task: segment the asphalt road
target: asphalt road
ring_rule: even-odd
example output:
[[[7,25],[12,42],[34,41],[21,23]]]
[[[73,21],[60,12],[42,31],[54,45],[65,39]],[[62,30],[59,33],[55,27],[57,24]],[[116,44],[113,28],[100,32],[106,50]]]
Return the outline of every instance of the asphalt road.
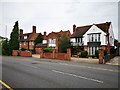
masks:
[[[67,62],[57,60],[57,62],[55,61],[42,60],[34,58],[26,57],[28,58],[22,57],[2,57],[2,64],[0,62],[0,64],[2,67],[2,81],[8,85],[12,88],[118,88],[118,67],[116,66],[107,65],[103,65],[87,63],[79,63],[71,62],[67,61]]]

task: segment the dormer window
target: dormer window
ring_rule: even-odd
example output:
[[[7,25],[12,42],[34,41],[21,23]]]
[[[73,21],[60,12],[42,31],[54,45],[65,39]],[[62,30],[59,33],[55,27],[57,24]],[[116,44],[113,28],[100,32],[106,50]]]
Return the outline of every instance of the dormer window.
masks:
[[[27,39],[27,36],[24,36],[24,39]]]

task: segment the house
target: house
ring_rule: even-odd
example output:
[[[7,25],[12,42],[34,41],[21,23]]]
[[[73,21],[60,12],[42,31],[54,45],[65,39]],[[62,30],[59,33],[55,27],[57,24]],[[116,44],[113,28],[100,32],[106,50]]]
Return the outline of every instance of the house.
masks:
[[[110,48],[114,48],[114,35],[112,27],[112,23],[110,22],[104,22],[106,23],[102,23],[89,25],[76,27],[76,25],[73,25],[73,33],[70,38],[71,44],[72,54],[74,51],[74,47],[77,46],[82,47],[83,45],[84,50],[87,51],[88,51],[88,55],[95,55],[95,51],[100,49],[100,48],[107,51],[109,54],[110,52]]]
[[[43,36],[44,38],[44,39],[41,45],[40,43],[38,46],[40,45],[40,46],[53,48],[57,50],[58,50],[59,46],[58,48],[59,44],[59,41],[62,35],[65,34],[67,34],[65,35],[69,38],[67,39],[70,39],[71,34],[69,30],[67,31],[62,31],[62,30],[59,32],[52,32],[47,35],[47,34],[45,31]]]
[[[24,33],[23,35],[23,29],[20,29],[20,49],[25,48],[23,49],[32,50],[34,49],[34,41],[37,37],[39,34],[40,33],[36,33],[36,26],[32,26],[32,32],[30,33]]]

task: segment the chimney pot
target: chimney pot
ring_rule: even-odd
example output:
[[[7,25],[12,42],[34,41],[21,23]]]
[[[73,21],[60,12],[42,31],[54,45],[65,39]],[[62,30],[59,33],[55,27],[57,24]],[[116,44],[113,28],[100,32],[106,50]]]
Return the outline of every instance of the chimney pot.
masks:
[[[20,29],[20,35],[24,34],[23,33],[23,29]]]
[[[33,31],[31,32],[36,33],[36,26],[34,26],[32,27]]]
[[[73,28],[73,32],[77,31],[76,30],[76,25],[74,23]]]
[[[44,32],[44,39],[46,39],[46,32]]]

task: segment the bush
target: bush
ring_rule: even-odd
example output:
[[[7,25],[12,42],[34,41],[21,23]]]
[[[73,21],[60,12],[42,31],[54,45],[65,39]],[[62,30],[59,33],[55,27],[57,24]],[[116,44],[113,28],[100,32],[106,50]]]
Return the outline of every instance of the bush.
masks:
[[[95,53],[95,57],[97,57],[98,59],[99,55],[99,50],[96,50]]]
[[[88,54],[88,52],[86,51],[82,51],[81,53],[81,57],[86,58]]]
[[[25,48],[21,48],[21,51],[25,51],[26,49]]]
[[[46,52],[51,52],[52,54],[53,50],[52,48],[44,48],[43,51]]]

